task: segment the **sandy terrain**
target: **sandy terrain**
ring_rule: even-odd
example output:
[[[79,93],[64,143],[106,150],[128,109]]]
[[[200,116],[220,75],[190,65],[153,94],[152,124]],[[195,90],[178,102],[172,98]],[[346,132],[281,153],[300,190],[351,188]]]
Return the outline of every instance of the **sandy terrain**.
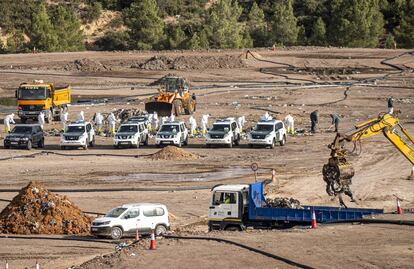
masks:
[[[274,51],[261,50],[255,54],[260,61],[248,55],[245,68],[231,69],[182,70],[143,70],[130,68],[131,63],[144,61],[156,54],[172,57],[198,55],[213,57],[220,55],[234,55],[246,58],[244,51],[147,53],[123,53],[90,52],[0,56],[0,97],[12,97],[19,83],[36,79],[71,85],[76,99],[109,98],[114,102],[96,105],[74,104],[69,109],[70,119],[75,119],[78,112],[83,110],[89,119],[95,111],[108,112],[115,108],[143,108],[143,100],[157,89],[146,85],[168,73],[174,73],[188,77],[197,88],[198,109],[195,115],[198,122],[202,114],[211,113],[210,122],[221,117],[246,115],[248,127],[252,126],[267,109],[274,117],[283,119],[288,112],[294,116],[296,128],[310,129],[309,113],[316,109],[320,111],[320,132],[312,136],[289,136],[286,146],[273,149],[248,148],[245,140],[240,147],[230,149],[218,148],[203,148],[203,138],[191,139],[187,150],[202,157],[189,161],[155,161],[149,158],[94,156],[79,157],[85,150],[64,151],[72,156],[41,155],[34,158],[19,158],[0,162],[2,170],[0,177],[0,199],[10,199],[31,180],[36,180],[66,195],[83,210],[103,213],[122,203],[147,201],[165,203],[175,218],[171,218],[173,230],[184,229],[188,233],[223,237],[247,244],[316,268],[411,268],[414,257],[414,232],[412,228],[393,225],[340,225],[324,226],[317,230],[296,229],[281,231],[251,231],[240,233],[223,232],[207,234],[207,226],[202,224],[186,226],[192,223],[205,223],[210,197],[209,187],[221,183],[248,183],[255,180],[249,168],[252,161],[260,164],[259,179],[270,177],[269,168],[275,168],[280,184],[279,195],[293,197],[305,204],[339,205],[326,194],[321,171],[329,156],[328,145],[336,134],[327,130],[330,125],[329,113],[336,112],[343,116],[340,127],[342,131],[349,130],[355,123],[374,117],[386,110],[386,99],[394,95],[396,109],[401,110],[400,119],[409,132],[414,134],[414,74],[409,70],[402,73],[380,62],[407,52],[400,50],[314,48],[294,48]],[[350,158],[356,171],[352,186],[358,203],[351,206],[383,208],[389,212],[395,210],[395,194],[403,199],[403,208],[414,208],[414,181],[407,180],[412,166],[382,135],[363,141],[361,154]],[[114,266],[96,267],[92,264],[85,268],[161,268],[210,268],[214,266],[222,268],[290,268],[288,264],[220,243],[162,239],[156,252],[149,252],[142,246],[132,251],[136,256],[126,254],[110,259]],[[33,267],[36,258],[40,259],[44,268],[66,268],[72,265],[78,265],[96,256],[114,251],[114,244],[57,240],[63,237],[48,236],[50,240],[30,239],[1,239],[0,259],[7,259],[13,268]],[[150,146],[137,149],[113,150],[111,138],[98,137],[97,146],[86,151],[95,154],[114,153],[141,155],[153,153],[158,150],[151,139]],[[89,73],[63,70],[62,66],[85,57],[112,67],[111,71]],[[388,62],[406,68],[414,68],[414,56],[407,54]],[[46,137],[46,150],[60,152],[58,145],[59,137]],[[0,148],[0,158],[28,154],[26,150],[7,150]],[[337,84],[359,80],[359,84],[350,87],[344,100],[345,85]],[[1,119],[15,107],[0,106]],[[199,190],[171,191],[166,189],[198,187]],[[126,188],[132,191],[105,191],[107,188]],[[59,123],[46,125],[46,129],[59,128]],[[386,78],[371,82],[367,78],[381,78],[388,73]],[[320,83],[303,87],[311,80]],[[295,65],[295,71],[282,64]],[[8,203],[1,201],[0,208],[4,208]],[[127,97],[119,102],[113,97]],[[91,192],[75,192],[89,188]],[[41,152],[34,148],[30,153]]]

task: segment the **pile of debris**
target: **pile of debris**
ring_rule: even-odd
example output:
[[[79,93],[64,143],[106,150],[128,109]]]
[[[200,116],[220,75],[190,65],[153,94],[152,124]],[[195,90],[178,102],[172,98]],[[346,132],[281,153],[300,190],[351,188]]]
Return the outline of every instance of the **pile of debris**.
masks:
[[[131,65],[131,68],[135,68],[147,70],[190,70],[194,69],[198,70],[203,69],[218,69],[241,68],[246,67],[246,64],[242,57],[235,55],[228,55],[206,56],[189,56],[169,57],[161,55],[162,56],[155,56],[146,61],[142,63],[136,63]]]
[[[266,199],[266,203],[271,207],[287,208],[294,209],[302,209],[303,207],[301,206],[299,201],[293,198],[281,197],[276,197],[274,198],[268,198]]]
[[[112,69],[111,68],[105,65],[104,65],[98,61],[93,60],[86,58],[82,59],[75,60],[73,63],[70,63],[64,66],[64,70],[67,71],[73,71],[90,72],[109,71]]]
[[[141,114],[142,112],[138,109],[119,109],[113,112],[114,116],[118,119],[120,119],[121,123],[123,123],[128,120],[128,118],[132,117],[133,116],[137,116]]]
[[[0,213],[0,233],[25,234],[79,234],[88,233],[91,219],[83,214],[80,209],[67,199],[67,197],[50,192],[37,182],[30,182],[27,186],[22,189],[17,196],[13,198],[12,202]]]
[[[59,136],[61,135],[61,131],[55,128],[52,128],[52,129],[44,131],[45,136]]]
[[[151,155],[151,159],[156,160],[193,160],[199,158],[199,156],[195,154],[186,151],[182,149],[178,148],[174,146],[168,146]]]

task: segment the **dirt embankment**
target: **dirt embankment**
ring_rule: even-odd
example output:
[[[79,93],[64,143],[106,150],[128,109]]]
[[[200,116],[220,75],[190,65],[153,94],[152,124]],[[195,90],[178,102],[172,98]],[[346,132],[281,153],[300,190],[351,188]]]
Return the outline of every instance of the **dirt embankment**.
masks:
[[[178,148],[174,146],[168,146],[153,154],[150,159],[157,160],[193,160],[199,158],[199,156],[195,154],[186,151],[182,149]]]
[[[81,210],[64,196],[50,192],[37,182],[30,182],[27,186],[22,189],[17,196],[13,198],[12,202],[0,213],[0,232],[4,233],[21,234],[80,234],[89,232],[90,222],[90,218],[84,215]]]

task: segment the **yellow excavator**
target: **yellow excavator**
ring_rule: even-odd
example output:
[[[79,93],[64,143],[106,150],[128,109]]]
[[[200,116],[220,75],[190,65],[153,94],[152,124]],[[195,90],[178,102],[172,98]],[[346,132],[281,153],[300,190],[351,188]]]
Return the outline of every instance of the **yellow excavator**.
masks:
[[[148,113],[152,113],[157,112],[158,116],[169,116],[173,113],[177,116],[185,114],[189,115],[194,113],[196,109],[196,97],[194,93],[191,93],[190,83],[186,79],[182,77],[172,76],[167,76],[161,79],[160,83],[163,87],[158,90],[158,95],[152,96],[145,104],[145,109]]]
[[[332,143],[328,146],[331,151],[328,163],[324,165],[322,170],[323,178],[327,185],[326,192],[331,196],[338,196],[340,201],[341,205],[346,206],[343,202],[341,193],[348,195],[354,202],[352,193],[350,189],[351,180],[355,173],[353,166],[347,161],[346,157],[348,152],[345,148],[345,142],[354,142],[354,147],[353,152],[357,147],[357,143],[362,140],[382,133],[414,166],[414,139],[402,125],[396,115],[398,112],[394,114],[389,114],[381,113],[378,117],[356,125],[354,129],[344,134],[338,133]]]

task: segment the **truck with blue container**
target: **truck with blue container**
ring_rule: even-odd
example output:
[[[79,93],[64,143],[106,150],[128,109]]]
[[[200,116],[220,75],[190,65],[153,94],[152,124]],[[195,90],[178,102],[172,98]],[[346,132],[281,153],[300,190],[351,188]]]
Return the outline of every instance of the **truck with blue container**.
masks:
[[[212,188],[212,197],[208,215],[208,222],[209,230],[229,230],[240,231],[249,227],[269,229],[273,228],[290,227],[297,225],[307,225],[311,223],[313,211],[315,214],[317,222],[322,223],[328,223],[356,221],[362,220],[366,216],[384,213],[383,209],[353,208],[318,206],[312,206],[302,205],[300,209],[276,207],[271,207],[266,201],[263,191],[264,182],[257,182],[252,184],[218,185]]]

